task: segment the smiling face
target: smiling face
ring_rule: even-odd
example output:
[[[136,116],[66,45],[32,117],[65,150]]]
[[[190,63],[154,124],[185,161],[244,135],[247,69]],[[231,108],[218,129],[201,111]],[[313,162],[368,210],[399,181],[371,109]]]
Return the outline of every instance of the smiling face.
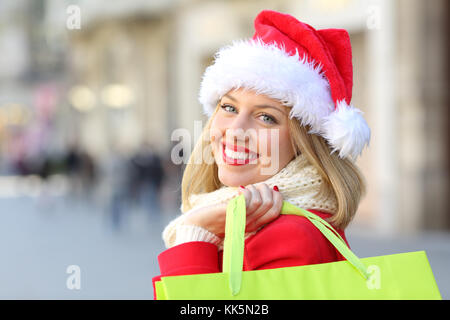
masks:
[[[219,102],[218,109],[211,122],[210,141],[215,161],[218,167],[218,177],[225,186],[235,186],[252,184],[266,180],[275,174],[289,163],[295,155],[291,142],[288,124],[289,108],[282,105],[279,101],[262,94],[256,94],[253,90],[240,89],[232,90],[225,94]]]

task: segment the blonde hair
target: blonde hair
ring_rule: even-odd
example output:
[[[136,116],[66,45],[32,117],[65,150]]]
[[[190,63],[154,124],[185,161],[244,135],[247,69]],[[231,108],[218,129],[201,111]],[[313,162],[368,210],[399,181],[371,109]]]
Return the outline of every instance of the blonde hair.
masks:
[[[320,192],[326,192],[331,188],[337,199],[338,209],[327,221],[337,228],[345,229],[354,217],[361,199],[365,193],[365,182],[362,174],[355,164],[350,160],[340,158],[336,153],[332,153],[325,139],[317,135],[308,133],[309,127],[302,126],[297,118],[288,119],[288,123],[292,146],[296,155],[303,154],[312,165],[316,168],[325,181],[323,188]],[[214,161],[202,161],[196,164],[194,160],[207,156],[213,157],[209,138],[211,123],[218,109],[217,107],[208,120],[202,133],[194,148],[184,171],[182,181],[182,211],[185,212],[192,208],[189,199],[192,194],[207,193],[219,189],[222,185],[218,177],[218,167]]]

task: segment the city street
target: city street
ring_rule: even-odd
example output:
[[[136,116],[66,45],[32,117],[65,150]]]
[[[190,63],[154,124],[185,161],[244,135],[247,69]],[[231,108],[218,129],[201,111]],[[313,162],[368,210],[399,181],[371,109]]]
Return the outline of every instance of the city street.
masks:
[[[113,231],[109,216],[100,209],[88,208],[58,201],[52,204],[48,203],[36,206],[36,198],[0,199],[1,222],[0,227],[0,299],[153,299],[151,277],[158,274],[156,256],[163,248],[161,237],[162,228],[170,218],[156,215],[150,224],[143,212],[135,212],[129,216],[119,232]],[[68,290],[66,282],[70,274],[65,272],[70,264],[79,266],[81,273],[81,290]]]
[[[0,255],[0,299],[153,299],[151,277],[158,274],[156,256],[163,248],[161,233],[164,227],[176,213],[155,215],[136,210],[128,214],[119,231],[113,231],[110,219],[106,211],[95,205],[89,207],[60,198],[13,197],[0,199]],[[400,239],[378,238],[351,226],[347,233],[348,239],[355,253],[361,257],[421,250],[426,250],[431,265],[443,298],[450,299],[450,234],[429,233]],[[72,265],[80,267],[80,289],[69,289],[66,283],[71,274],[67,273],[67,268]]]

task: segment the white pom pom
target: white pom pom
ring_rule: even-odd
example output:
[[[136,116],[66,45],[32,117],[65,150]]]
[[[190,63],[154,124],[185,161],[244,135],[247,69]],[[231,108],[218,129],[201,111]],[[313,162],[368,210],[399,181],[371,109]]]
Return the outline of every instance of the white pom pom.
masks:
[[[339,101],[337,104],[337,109],[328,115],[324,120],[322,127],[322,134],[333,148],[332,152],[338,151],[341,158],[349,156],[354,160],[360,155],[364,147],[369,144],[371,132],[369,127],[362,115],[363,114],[360,110],[348,105],[345,101]]]

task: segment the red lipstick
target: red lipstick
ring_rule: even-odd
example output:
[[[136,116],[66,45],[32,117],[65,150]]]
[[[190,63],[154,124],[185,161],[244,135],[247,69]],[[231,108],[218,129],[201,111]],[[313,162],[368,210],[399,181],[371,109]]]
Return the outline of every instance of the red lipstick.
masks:
[[[239,166],[248,164],[251,161],[256,160],[259,156],[258,154],[251,151],[247,148],[242,146],[226,144],[227,143],[222,143],[222,149],[223,161],[227,164],[235,166]],[[257,157],[255,158],[237,159],[228,157],[225,152],[225,148],[227,148],[236,152],[244,152],[249,155],[254,155]]]

